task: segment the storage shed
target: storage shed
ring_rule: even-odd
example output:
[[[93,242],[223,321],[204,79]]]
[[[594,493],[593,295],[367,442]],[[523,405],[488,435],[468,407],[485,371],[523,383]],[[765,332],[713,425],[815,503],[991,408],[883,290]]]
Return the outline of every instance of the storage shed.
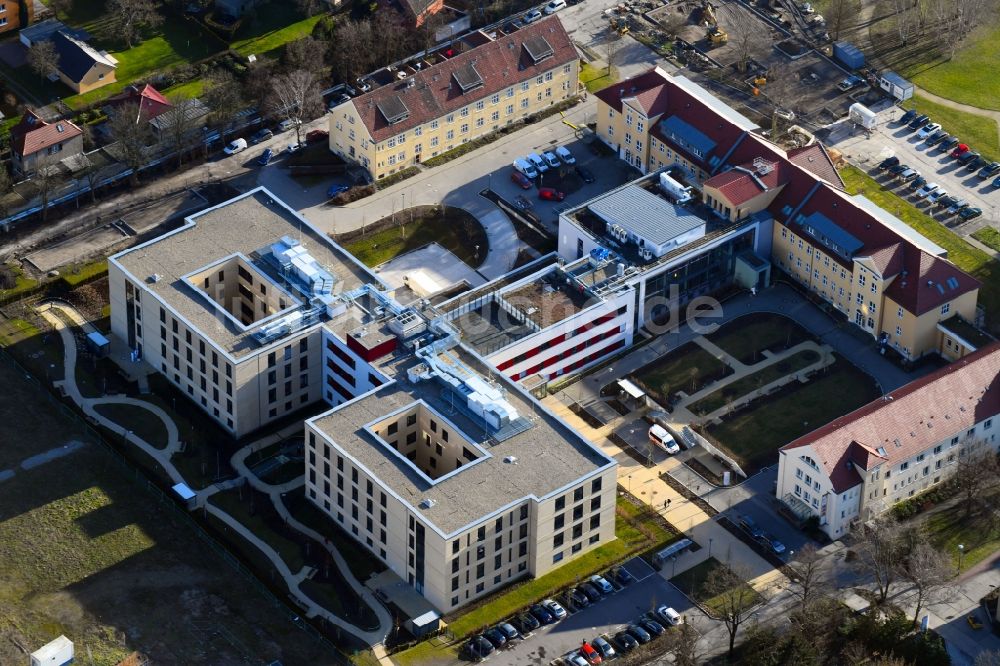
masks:
[[[98,357],[102,358],[107,356],[110,350],[110,343],[109,339],[99,332],[95,331],[87,334],[87,343],[88,349]]]
[[[850,70],[858,70],[865,66],[865,55],[859,48],[848,42],[842,41],[836,42],[833,46],[833,58]]]
[[[912,97],[914,92],[914,85],[891,71],[886,71],[880,75],[879,84],[882,89],[887,92],[899,101],[903,101]]]
[[[857,125],[869,130],[874,128],[876,124],[876,113],[859,103],[854,103],[849,108],[849,120]]]
[[[72,663],[74,659],[74,645],[64,634],[34,652],[30,656],[30,662],[31,666],[62,666]]]

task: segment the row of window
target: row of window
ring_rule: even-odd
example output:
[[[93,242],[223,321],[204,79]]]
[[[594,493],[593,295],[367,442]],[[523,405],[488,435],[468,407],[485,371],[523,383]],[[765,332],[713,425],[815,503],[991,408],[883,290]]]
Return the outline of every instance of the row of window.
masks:
[[[505,370],[563,342],[611,321],[627,312],[627,306],[622,306],[614,312],[606,314],[567,333],[557,335],[522,353],[497,365],[497,369],[501,371]]]

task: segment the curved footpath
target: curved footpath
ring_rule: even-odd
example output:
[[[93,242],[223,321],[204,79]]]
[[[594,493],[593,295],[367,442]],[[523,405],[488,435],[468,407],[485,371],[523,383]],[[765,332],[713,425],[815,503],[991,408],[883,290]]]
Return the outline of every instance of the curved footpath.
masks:
[[[318,616],[372,646],[380,646],[392,626],[392,619],[386,608],[355,578],[340,553],[319,534],[295,520],[280,500],[280,493],[299,487],[304,480],[298,479],[276,486],[264,483],[246,467],[245,458],[263,443],[242,448],[233,457],[233,465],[241,477],[215,485],[197,492],[196,504],[223,522],[260,550],[280,573],[295,601],[306,609],[306,617],[312,618]],[[241,484],[245,480],[254,488],[269,495],[278,511],[292,527],[321,544],[330,552],[341,574],[355,592],[367,603],[378,618],[378,625],[373,631],[358,627],[333,614],[315,602],[302,591],[300,585],[314,573],[310,566],[293,573],[277,552],[232,516],[206,501],[212,494]],[[170,458],[182,448],[177,427],[169,415],[156,405],[122,395],[88,399],[82,395],[76,381],[77,346],[71,329],[55,310],[82,328],[90,327],[76,310],[66,305],[46,302],[37,311],[59,334],[64,347],[64,380],[54,382],[55,386],[62,389],[83,411],[90,419],[104,427],[117,431],[123,430],[121,426],[99,413],[94,407],[107,404],[123,404],[145,409],[164,423],[168,433],[168,444],[164,449],[157,448],[131,432],[124,433],[127,442],[136,446],[158,463],[174,483],[186,483]],[[381,663],[392,663],[382,656]]]

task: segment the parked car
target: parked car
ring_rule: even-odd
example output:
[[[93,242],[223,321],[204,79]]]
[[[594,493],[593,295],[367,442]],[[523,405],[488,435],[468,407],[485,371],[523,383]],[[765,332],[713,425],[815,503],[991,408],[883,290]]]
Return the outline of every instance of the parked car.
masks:
[[[1000,177],[998,177],[992,182],[992,187],[996,188],[1000,188]]]
[[[531,161],[525,158],[518,158],[514,160],[513,165],[514,169],[531,179],[537,178],[539,172]]]
[[[905,171],[911,167],[905,164],[898,164],[893,166],[888,169],[888,173],[892,176],[898,176]]]
[[[970,149],[968,145],[963,143],[959,143],[952,151],[949,155],[953,158],[958,158],[962,155],[968,152]]]
[[[674,609],[665,605],[661,605],[656,609],[656,613],[667,623],[672,626],[677,626],[683,623],[683,617]]]
[[[977,175],[978,177],[983,179],[988,178],[999,172],[1000,172],[1000,162],[993,162],[981,168]]]
[[[987,160],[980,156],[971,160],[966,163],[965,168],[966,172],[971,173],[976,172],[982,168],[987,165]]]
[[[536,153],[530,153],[526,158],[529,163],[536,169],[538,173],[543,173],[548,170],[548,166],[541,157]]]
[[[232,155],[240,152],[246,149],[248,146],[246,139],[238,138],[230,142],[224,149],[224,153],[227,155]]]
[[[542,13],[538,10],[532,10],[525,14],[523,18],[524,24],[530,24],[542,18]]]
[[[936,205],[940,208],[948,209],[948,208],[958,201],[958,198],[952,195],[941,196],[936,202]]]
[[[552,624],[556,619],[554,615],[544,606],[540,604],[534,604],[529,608],[529,612],[542,624],[545,625]]]
[[[908,187],[911,191],[915,191],[924,186],[927,182],[926,178],[918,175],[917,177],[910,181]]]
[[[902,182],[907,182],[916,178],[920,175],[916,169],[908,168],[897,175]]]
[[[558,158],[564,163],[568,165],[572,165],[576,162],[575,158],[572,154],[565,146],[560,146],[555,149],[555,153]]]
[[[277,127],[279,131],[284,132],[292,129],[300,125],[301,125],[301,120],[295,119],[286,119],[279,122]]]
[[[496,626],[496,628],[503,633],[508,642],[522,638],[520,632],[511,623],[507,622],[506,623],[502,623]]]
[[[608,660],[616,658],[617,654],[612,645],[603,637],[597,637],[592,642],[593,647],[599,652],[604,660]]]
[[[554,201],[560,202],[564,200],[566,195],[562,192],[553,188],[543,187],[538,190],[538,197],[543,200]]]
[[[304,144],[293,143],[286,146],[284,153],[288,154],[292,154],[296,152],[302,148]]]
[[[576,164],[575,170],[577,174],[585,183],[590,184],[595,183],[595,178],[593,174],[590,170],[585,167]]]
[[[977,218],[982,215],[983,212],[981,208],[975,207],[968,207],[963,209],[958,212],[958,216],[964,221],[968,221]]]
[[[590,600],[584,592],[577,588],[569,590],[568,594],[569,598],[574,606],[581,609],[586,607],[590,604]]]
[[[966,165],[971,162],[981,157],[980,153],[973,151],[968,151],[958,156],[957,160],[959,164]]]
[[[555,169],[559,168],[561,163],[557,157],[553,152],[547,151],[542,154],[542,157],[546,164],[550,168]]]
[[[938,147],[939,150],[943,152],[947,152],[952,150],[959,145],[960,141],[957,137],[949,136],[941,141]]]
[[[329,135],[328,131],[324,130],[316,129],[317,130],[312,130],[307,133],[305,139],[307,143],[313,143],[328,140]]]
[[[484,632],[484,635],[496,649],[502,649],[507,643],[507,637],[497,628],[495,627]]]
[[[928,138],[925,143],[928,147],[932,147],[936,145],[940,144],[951,138],[949,134],[940,130]]]
[[[522,612],[515,620],[516,626],[522,635],[526,635],[539,628],[540,624],[539,620],[530,613],[528,612]]]
[[[466,645],[467,653],[474,658],[482,659],[492,654],[495,648],[483,635],[475,635]]]
[[[544,14],[549,15],[567,7],[566,0],[552,0],[544,7]]]
[[[759,539],[763,532],[757,525],[753,518],[747,515],[740,515],[739,522],[740,526],[755,539]]]
[[[615,642],[620,650],[623,652],[628,652],[638,647],[639,643],[632,635],[625,631],[619,631],[614,637]]]
[[[637,624],[634,623],[627,626],[627,632],[633,636],[641,645],[651,641],[652,637],[647,630]]]
[[[917,133],[917,137],[921,140],[925,139],[932,134],[937,131],[941,129],[941,125],[938,123],[931,123],[922,127]]]
[[[251,138],[251,144],[257,144],[261,142],[272,138],[273,134],[271,130],[266,128],[257,131]]]
[[[592,666],[603,663],[603,655],[591,645],[584,641],[580,649],[580,654],[586,661],[586,663]]]
[[[592,603],[599,601],[602,597],[600,590],[595,586],[588,582],[583,582],[577,589],[582,591],[587,596],[588,600]]]
[[[557,621],[567,617],[567,612],[559,603],[552,599],[547,599],[541,602],[542,605],[553,614]]]
[[[635,579],[626,569],[619,567],[614,570],[612,574],[614,578],[620,585],[625,586],[635,581]]]
[[[588,662],[580,653],[574,653],[565,658],[566,663],[570,666],[588,666]]]
[[[523,189],[527,190],[533,188],[533,183],[531,179],[523,173],[513,168],[510,173],[510,177],[512,181]]]
[[[595,574],[588,579],[591,584],[597,587],[597,588],[603,595],[611,594],[614,590],[613,586],[603,577]]]
[[[350,186],[346,184],[340,184],[339,183],[330,185],[327,191],[327,198],[332,198],[350,189]]]
[[[531,200],[522,195],[517,195],[514,202],[515,206],[522,211],[531,209],[534,206]]]
[[[925,114],[920,114],[914,118],[908,123],[907,127],[911,130],[917,130],[921,128],[930,122],[929,116]]]
[[[969,203],[962,199],[958,199],[958,200],[948,207],[947,212],[952,215],[957,214],[961,210],[969,206]]]
[[[908,110],[900,117],[899,122],[900,125],[905,125],[912,121],[917,115],[917,110],[913,109]]]
[[[886,171],[900,164],[900,159],[896,156],[891,156],[884,159],[877,167],[879,171]]]
[[[266,148],[263,152],[259,157],[257,161],[260,166],[265,166],[269,165],[272,159],[274,154],[272,148]]]
[[[762,542],[776,555],[781,555],[787,550],[784,544],[772,535],[768,533],[763,533],[762,538]]]
[[[650,618],[651,619],[645,619],[638,624],[653,636],[659,636],[663,634],[665,630],[663,626],[658,622]]]
[[[946,198],[948,195],[947,191],[942,188],[938,188],[938,189],[932,192],[928,195],[927,199],[930,204],[937,204],[942,198]]]
[[[849,91],[863,84],[865,80],[859,76],[851,75],[840,82],[837,87],[840,91],[845,92]]]
[[[939,184],[932,182],[927,183],[917,190],[916,195],[918,199],[922,199],[926,197],[930,194],[935,191],[939,188]]]

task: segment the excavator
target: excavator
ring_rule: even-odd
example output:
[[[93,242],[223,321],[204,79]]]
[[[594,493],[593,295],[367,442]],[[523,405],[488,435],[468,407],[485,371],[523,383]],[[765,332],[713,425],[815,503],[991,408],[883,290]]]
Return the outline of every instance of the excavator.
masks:
[[[707,26],[707,31],[706,38],[710,46],[719,46],[728,42],[728,33],[719,26],[715,12],[711,4],[707,0],[703,3],[702,10],[702,20]]]

